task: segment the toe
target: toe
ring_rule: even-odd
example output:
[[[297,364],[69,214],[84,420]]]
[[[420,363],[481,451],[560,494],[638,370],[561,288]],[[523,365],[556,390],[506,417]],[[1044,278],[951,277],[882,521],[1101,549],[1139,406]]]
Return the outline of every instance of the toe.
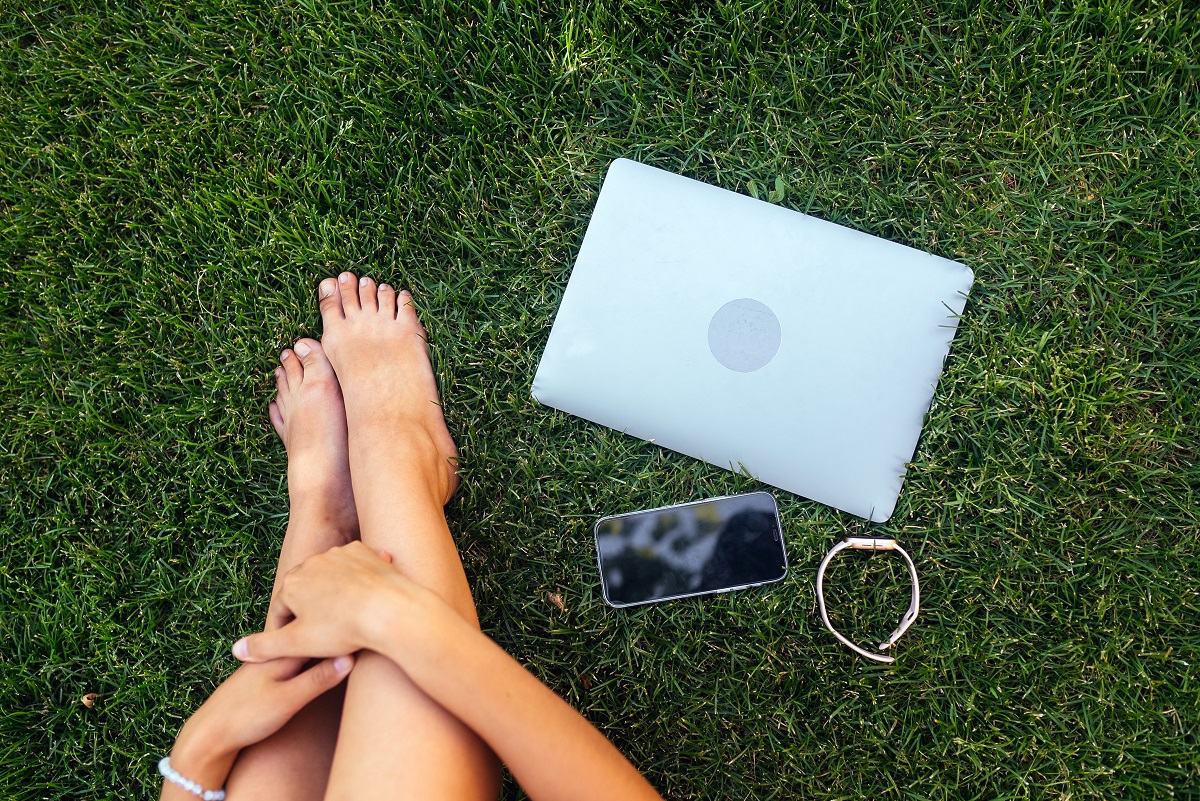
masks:
[[[397,296],[397,321],[412,328],[415,332],[423,338],[427,338],[425,330],[418,317],[415,306],[415,302],[411,294],[406,290],[401,290]]]
[[[295,343],[294,350],[303,366],[305,382],[326,378],[334,378],[333,369],[320,342],[314,339],[305,338],[299,340]]]
[[[280,360],[283,370],[285,371],[289,387],[299,387],[303,379],[304,371],[300,361],[291,349],[286,349],[281,353]]]
[[[396,313],[396,294],[393,288],[389,285],[385,283],[379,285],[377,295],[379,311],[383,315],[389,319],[395,319]]]
[[[285,424],[280,411],[279,404],[273,401],[269,403],[268,410],[269,418],[274,429],[281,440],[285,440]]]
[[[338,281],[333,278],[326,278],[319,284],[319,305],[323,323],[327,328],[332,321],[340,320],[345,317],[342,307],[341,296],[338,290]]]
[[[417,319],[414,301],[409,291],[405,290],[401,290],[397,295],[397,320],[417,324]]]
[[[368,276],[363,276],[359,281],[359,298],[361,307],[364,311],[377,312],[378,308],[376,286],[374,280]]]
[[[348,315],[353,313],[361,309],[358,292],[357,280],[354,274],[349,272],[343,272],[338,277],[339,290],[341,297],[341,302],[344,312]]]
[[[286,372],[282,366],[275,368],[274,374],[276,385],[277,395],[282,395],[288,392],[290,388]],[[282,362],[282,354],[281,359]]]

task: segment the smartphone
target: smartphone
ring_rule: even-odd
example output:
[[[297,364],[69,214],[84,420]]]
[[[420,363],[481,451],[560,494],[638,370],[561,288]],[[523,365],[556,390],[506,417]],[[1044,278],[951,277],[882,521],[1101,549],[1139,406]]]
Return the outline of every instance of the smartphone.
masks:
[[[757,586],[784,579],[788,569],[778,508],[772,494],[760,491],[605,517],[596,522],[594,532],[603,596],[615,608]]]

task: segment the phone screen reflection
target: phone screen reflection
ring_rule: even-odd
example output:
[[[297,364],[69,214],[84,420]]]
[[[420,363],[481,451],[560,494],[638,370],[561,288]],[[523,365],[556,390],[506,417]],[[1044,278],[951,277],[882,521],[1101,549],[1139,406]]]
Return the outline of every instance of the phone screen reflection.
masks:
[[[596,544],[609,601],[618,606],[767,582],[781,578],[786,569],[775,504],[769,494],[761,492],[605,519],[596,524]]]

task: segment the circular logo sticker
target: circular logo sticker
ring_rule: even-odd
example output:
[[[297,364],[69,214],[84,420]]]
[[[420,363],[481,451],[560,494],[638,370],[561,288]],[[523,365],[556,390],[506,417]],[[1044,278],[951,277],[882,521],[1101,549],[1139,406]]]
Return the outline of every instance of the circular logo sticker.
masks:
[[[781,342],[781,328],[777,317],[768,306],[754,299],[742,298],[725,303],[713,316],[708,327],[708,341],[710,350],[718,362],[730,370],[745,373],[756,371],[769,363],[777,353]]]

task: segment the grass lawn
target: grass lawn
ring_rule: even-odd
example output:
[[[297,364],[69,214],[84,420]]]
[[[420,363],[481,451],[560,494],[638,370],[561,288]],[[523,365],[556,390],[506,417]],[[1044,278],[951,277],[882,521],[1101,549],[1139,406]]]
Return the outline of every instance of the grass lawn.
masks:
[[[265,417],[275,353],[300,335],[319,333],[314,293],[318,279],[347,267],[413,289],[434,343],[449,423],[464,453],[463,487],[449,509],[486,632],[601,727],[666,796],[679,799],[1024,798],[1200,798],[1200,414],[1200,18],[1193,2],[959,3],[587,3],[571,9],[507,0],[463,4],[301,0],[268,7],[216,0],[91,4],[11,1],[0,12],[0,798],[152,798],[155,759],[169,748],[178,726],[235,664],[227,648],[263,614],[286,516],[284,454]],[[792,570],[785,583],[759,590],[617,612],[601,601],[590,530],[599,515],[759,488],[761,484],[543,407],[530,398],[531,380],[609,160],[623,155],[967,263],[977,279],[894,518],[876,526],[779,491]],[[890,667],[856,658],[820,627],[814,594],[815,565],[839,536],[869,530],[900,538],[919,563],[925,608]],[[831,601],[842,629],[862,641],[888,633],[907,603],[907,577],[899,559],[842,557],[831,569]]]

